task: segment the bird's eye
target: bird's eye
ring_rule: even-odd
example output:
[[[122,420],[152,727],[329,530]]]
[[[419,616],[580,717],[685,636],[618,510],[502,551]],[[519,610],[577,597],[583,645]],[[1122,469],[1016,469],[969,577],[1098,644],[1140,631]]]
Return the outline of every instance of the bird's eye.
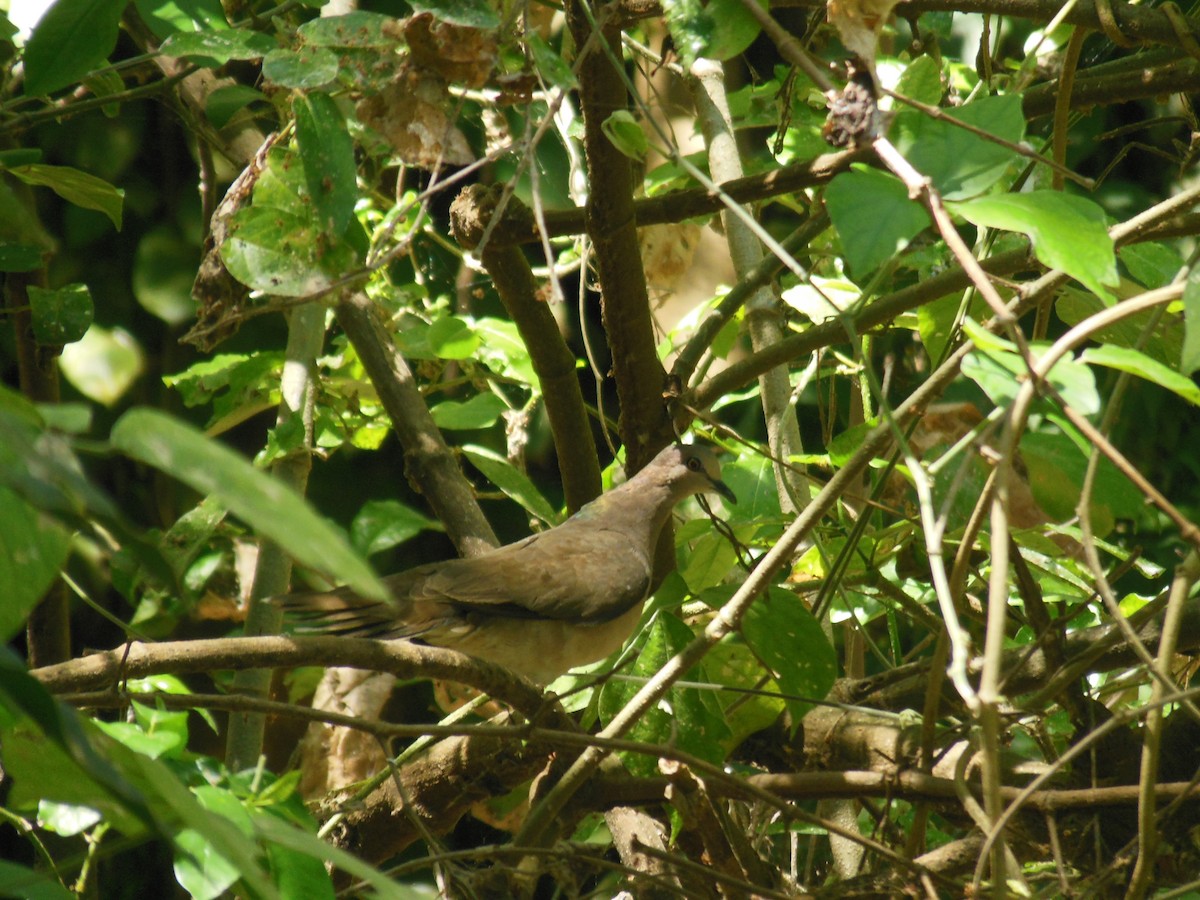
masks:
[[[703,462],[697,457],[692,457],[687,460],[686,467],[693,472],[700,471],[703,467]]]

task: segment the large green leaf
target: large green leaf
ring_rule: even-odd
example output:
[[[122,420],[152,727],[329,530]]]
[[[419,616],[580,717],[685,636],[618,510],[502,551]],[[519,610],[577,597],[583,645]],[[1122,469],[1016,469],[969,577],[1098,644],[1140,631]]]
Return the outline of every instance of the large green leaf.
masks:
[[[351,525],[351,539],[354,546],[365,557],[403,543],[424,530],[443,530],[442,524],[394,500],[380,500],[366,502]]]
[[[0,508],[5,511],[0,517],[0,585],[4,585],[4,598],[0,606],[0,641],[7,641],[20,632],[27,617],[53,582],[66,558],[70,547],[70,533],[56,522],[36,510],[8,488],[0,487]]]
[[[73,524],[88,516],[96,516],[110,522],[120,517],[117,509],[107,497],[90,484],[66,441],[61,436],[46,430],[44,422],[34,407],[18,394],[6,388],[0,387],[0,474],[0,483],[20,495],[32,508],[53,514],[59,519]]]
[[[357,262],[357,254],[348,244],[330,237],[306,214],[256,205],[238,211],[230,220],[230,236],[221,247],[220,254],[230,273],[247,286],[271,295],[290,297],[312,296],[330,288],[338,279],[349,272]]]
[[[862,278],[902,251],[912,239],[929,225],[929,218],[925,209],[910,198],[904,185],[894,176],[870,169],[857,168],[836,176],[826,189],[825,201],[830,217],[838,232],[846,259],[854,276]]]
[[[1091,337],[1096,343],[1124,347],[1134,347],[1164,365],[1174,366],[1179,363],[1185,339],[1186,317],[1159,308],[1145,310],[1124,317],[1092,333]],[[1066,287],[1055,302],[1055,312],[1066,325],[1074,326],[1105,309],[1104,301],[1087,291]],[[986,316],[976,316],[981,320]]]
[[[9,897],[18,897],[22,900],[72,900],[78,895],[70,891],[59,882],[44,872],[39,872],[14,863],[0,860],[0,896]]]
[[[145,368],[145,355],[135,337],[123,328],[108,329],[93,323],[82,338],[65,346],[59,361],[62,374],[78,391],[91,399],[109,406],[117,402],[133,385]]]
[[[484,447],[471,445],[463,448],[464,455],[498,488],[528,511],[549,524],[557,524],[559,517],[528,477],[502,456]]]
[[[1085,349],[1080,360],[1085,363],[1104,366],[1131,374],[1158,385],[1176,394],[1194,405],[1200,405],[1200,388],[1188,377],[1134,349],[1107,345]]]
[[[1040,508],[1054,521],[1063,522],[1074,517],[1080,496],[1087,465],[1087,457],[1081,447],[1061,432],[1027,432],[1020,440],[1021,458],[1027,472],[1030,487]],[[1101,457],[1090,507],[1093,519],[1093,526],[1099,534],[1107,533],[1116,518],[1133,519],[1139,517],[1144,508],[1144,498],[1132,483],[1106,458]]]
[[[639,719],[626,736],[631,740],[670,745],[712,762],[722,761],[724,754],[722,743],[730,734],[711,691],[674,687]],[[667,611],[659,611],[639,640],[638,652],[628,673],[639,679],[634,681],[616,680],[605,683],[600,695],[599,708],[603,721],[610,721],[642,687],[641,679],[648,679],[692,640],[694,635],[688,626]],[[644,754],[622,754],[622,759],[633,774],[646,776],[658,774],[658,759]],[[686,681],[706,681],[703,665],[687,672]]]
[[[946,121],[933,118],[918,110],[904,109],[897,114],[894,128],[896,147],[917,170],[931,179],[943,198],[953,200],[975,196],[995,184],[1016,157],[1016,152]],[[1012,143],[1023,140],[1025,123],[1019,95],[984,97],[964,106],[944,111],[947,117],[959,120]]]
[[[142,408],[129,411],[113,426],[111,445],[127,455],[171,475],[206,496],[212,496],[264,536],[276,542],[298,560],[351,587],[362,595],[383,599],[387,594],[370,568],[351,547],[345,534],[314,513],[301,497],[275,479],[258,470],[240,456],[186,424],[156,410]]]
[[[963,361],[962,370],[964,375],[976,382],[997,406],[1006,406],[1012,403],[1018,392],[1029,377],[1029,370],[1024,360],[1009,343],[983,331],[972,319],[964,321],[964,329],[977,346]],[[1068,356],[1058,360],[1045,378],[1058,392],[1066,403],[1085,415],[1091,415],[1100,409],[1100,401],[1092,369]],[[1030,349],[1035,359],[1046,349],[1046,345],[1034,343]]]
[[[108,182],[72,167],[37,164],[12,167],[9,172],[27,184],[48,187],[64,199],[80,207],[100,211],[107,216],[119,231],[122,225],[124,190],[116,188]]]
[[[304,90],[319,88],[332,82],[338,75],[338,56],[330,50],[322,47],[307,47],[300,50],[278,49],[267,54],[263,61],[263,77],[279,86]]]
[[[35,27],[25,47],[24,60],[25,72],[24,91],[27,96],[43,96],[80,80],[92,70],[104,63],[116,44],[119,22],[127,0],[56,0]]]
[[[465,359],[473,356],[480,344],[480,338],[475,332],[470,323],[460,317],[448,315],[434,320],[427,331],[427,339],[430,347],[438,357],[446,359]]]
[[[773,588],[749,607],[741,627],[741,634],[755,654],[771,672],[782,691],[794,723],[798,724],[813,704],[802,698],[823,699],[833,684],[837,674],[837,656],[821,627],[798,596],[783,589]]]
[[[930,105],[937,106],[944,92],[941,74],[941,64],[930,55],[922,55],[913,60],[904,70],[896,86],[896,93],[910,99]],[[900,105],[899,109],[903,111],[896,116],[907,115],[908,107]]]
[[[712,0],[706,4],[696,0],[667,0],[662,5],[677,50],[687,66],[702,57],[725,61],[747,49],[757,36],[761,28],[756,18],[748,11],[740,0]],[[761,6],[766,7],[766,2],[759,0]]]
[[[344,15],[326,16],[308,21],[299,27],[298,33],[307,45],[350,48],[395,48],[396,39],[384,33],[384,26],[395,21],[392,17],[365,11],[356,11]]]
[[[1106,230],[1104,210],[1091,200],[1055,191],[1034,191],[1029,193],[990,195],[959,203],[947,204],[951,210],[976,225],[1024,233],[1031,239],[1038,260],[1048,267],[1062,270],[1110,304],[1114,299],[1108,288],[1118,284],[1114,243]]]
[[[1190,375],[1200,368],[1200,267],[1193,267],[1188,274],[1183,294],[1184,318],[1184,334],[1180,360],[1180,368],[1183,374]]]
[[[504,401],[494,393],[486,392],[474,395],[465,401],[446,400],[430,409],[435,423],[439,428],[451,430],[472,430],[486,428],[494,424],[497,420],[508,408]]]
[[[354,147],[345,119],[337,105],[326,93],[296,95],[293,102],[298,150],[309,195],[320,226],[329,236],[336,238],[343,235],[353,216],[357,197]]]
[[[134,0],[134,6],[142,19],[158,39],[162,40],[178,32],[189,32],[197,30],[228,30],[229,26],[219,0]]]
[[[93,321],[94,307],[89,288],[83,284],[71,284],[55,289],[44,289],[32,284],[28,288],[34,337],[41,344],[62,346],[82,339]]]
[[[181,32],[173,34],[161,45],[160,50],[165,55],[193,59],[202,64],[212,64],[223,65],[231,60],[257,59],[277,48],[277,44],[267,35],[245,29],[224,29],[215,31]]]

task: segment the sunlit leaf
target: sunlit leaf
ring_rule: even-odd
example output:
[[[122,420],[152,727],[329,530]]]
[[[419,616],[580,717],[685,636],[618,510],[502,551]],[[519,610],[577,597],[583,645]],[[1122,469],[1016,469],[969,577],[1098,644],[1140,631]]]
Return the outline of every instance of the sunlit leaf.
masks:
[[[1106,230],[1104,210],[1091,200],[1056,191],[1034,191],[1029,193],[988,195],[965,202],[948,204],[951,210],[974,224],[1024,233],[1031,239],[1037,258],[1046,266],[1064,271],[1107,302],[1114,301],[1109,289],[1118,283],[1114,243]]]
[[[78,80],[105,61],[116,45],[121,14],[126,4],[125,0],[55,0],[35,27],[25,47],[24,58],[25,75],[24,91],[27,96],[42,96],[58,90]]]

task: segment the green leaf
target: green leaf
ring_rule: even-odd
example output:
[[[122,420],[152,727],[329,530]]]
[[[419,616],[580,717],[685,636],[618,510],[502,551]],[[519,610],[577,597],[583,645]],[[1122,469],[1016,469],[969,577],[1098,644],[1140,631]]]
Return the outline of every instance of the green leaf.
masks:
[[[714,763],[721,761],[725,755],[721,744],[730,734],[710,692],[677,687],[672,689],[637,721],[626,736],[631,740],[672,745]],[[694,637],[689,627],[673,615],[660,610],[640,637],[636,655],[628,673],[641,679],[651,677]],[[639,681],[607,681],[601,691],[599,705],[602,720],[610,721],[643,686]],[[637,753],[621,753],[622,758],[631,773],[642,776],[655,775],[658,770],[658,758]],[[696,666],[683,677],[689,682],[707,682],[704,666]]]
[[[330,874],[321,859],[310,854],[271,843],[266,848],[273,877],[278,885],[282,895],[290,900],[335,900],[336,896]]]
[[[1159,308],[1128,315],[1092,333],[1092,340],[1098,343],[1137,348],[1147,355],[1165,365],[1174,367],[1180,359],[1183,348],[1186,328],[1184,319],[1177,313]],[[1103,300],[1084,290],[1066,287],[1055,302],[1055,312],[1068,326],[1074,326],[1106,308]]]
[[[491,427],[508,407],[498,396],[491,392],[476,394],[466,401],[445,401],[433,407],[431,411],[435,424],[440,428],[451,430],[472,430]]]
[[[261,58],[277,48],[277,44],[267,35],[244,29],[225,29],[213,31],[181,32],[173,34],[160,46],[160,52],[168,56],[195,59],[203,65],[223,65],[233,59],[244,60]]]
[[[178,32],[226,30],[230,28],[219,0],[134,0],[134,5],[142,19],[160,41]]]
[[[79,462],[63,438],[45,430],[45,426],[37,412],[24,398],[9,389],[0,387],[0,473],[0,483],[21,496],[34,509],[53,514],[58,518],[72,523],[86,515],[94,515],[110,522],[118,516],[116,508],[104,494],[94,488],[84,475]]]
[[[901,252],[912,238],[929,226],[929,217],[924,208],[909,197],[907,190],[899,180],[890,174],[856,167],[853,171],[841,173],[827,186],[825,201],[831,220],[837,229],[846,259],[855,276],[861,278]]]
[[[549,524],[557,524],[559,517],[527,476],[502,456],[482,446],[468,445],[463,448],[463,453],[471,463],[504,493],[534,515]]]
[[[49,800],[41,800],[38,805],[37,821],[39,826],[64,837],[80,834],[103,820],[102,814],[91,807],[61,803]]]
[[[763,666],[743,641],[726,639],[714,646],[704,658],[704,668],[709,677],[716,683],[736,690],[717,694],[723,705],[723,717],[730,730],[727,748],[738,747],[746,737],[770,727],[786,707],[783,700],[771,695],[778,692],[778,685],[771,681],[763,683]]]
[[[221,895],[240,878],[239,869],[223,855],[214,849],[203,834],[193,828],[185,828],[175,838],[175,850],[174,871],[180,886],[187,890],[195,900],[214,900]]]
[[[578,81],[570,65],[533,30],[529,30],[525,36],[535,68],[551,85],[564,90],[578,89]]]
[[[960,200],[980,194],[999,180],[1016,156],[1016,152],[945,121],[932,118],[919,110],[903,109],[897,114],[894,126],[896,147],[918,171],[930,178],[946,200]],[[1025,123],[1020,95],[985,96],[965,106],[944,110],[945,115],[974,126],[1012,143],[1020,142],[1024,136]]]
[[[270,476],[254,468],[240,456],[186,424],[156,410],[141,408],[128,411],[114,426],[111,437],[113,447],[127,455],[171,475],[205,496],[212,496],[264,536],[272,539],[298,560],[327,574],[332,580],[350,585],[358,594],[381,599],[388,595],[368,565],[353,551],[343,533],[314,513],[301,497]]]
[[[837,676],[837,656],[820,626],[799,597],[781,588],[772,588],[750,606],[741,626],[741,634],[755,654],[767,667],[784,693],[791,696],[784,699],[797,726],[812,704],[800,698],[824,699]]]
[[[425,530],[443,531],[442,524],[395,500],[368,501],[362,508],[352,523],[350,534],[353,546],[364,556],[369,556],[403,543]]]
[[[1183,374],[1191,376],[1200,366],[1200,266],[1195,266],[1189,271],[1182,298],[1184,310],[1184,336],[1180,359],[1180,369]]]
[[[1021,459],[1026,469],[1029,484],[1038,505],[1052,521],[1062,522],[1072,519],[1076,513],[1087,465],[1086,448],[1082,448],[1068,436],[1060,432],[1025,432],[1020,441]],[[1135,519],[1141,516],[1145,501],[1135,486],[1106,458],[1101,457],[1090,504],[1094,527],[1100,535],[1108,532],[1116,518]]]
[[[903,71],[895,89],[896,93],[910,99],[934,106],[938,105],[944,92],[939,61],[928,55],[922,55],[913,60]],[[901,104],[897,104],[898,109],[905,110],[909,108]]]
[[[117,402],[132,386],[144,369],[145,363],[143,351],[131,334],[120,328],[109,330],[93,323],[81,339],[65,346],[60,359],[60,368],[65,378],[78,390],[90,399],[109,406]]]
[[[99,211],[106,215],[119,231],[122,226],[122,215],[124,190],[116,188],[106,181],[71,167],[34,164],[10,168],[9,172],[27,184],[48,187],[65,200],[80,207]]]
[[[284,821],[277,816],[260,810],[251,810],[255,831],[261,840],[269,842],[271,847],[281,847],[313,859],[331,863],[334,867],[373,888],[375,896],[384,898],[397,896],[398,884],[370,866],[358,857]],[[325,893],[326,878],[319,883],[309,886],[317,900],[324,900],[329,895]],[[281,888],[286,887],[287,881],[281,877],[280,882]],[[297,896],[288,892],[285,897]]]
[[[737,554],[734,543],[713,529],[708,519],[700,517],[686,523],[677,529],[677,555],[679,559],[678,571],[691,593],[695,594],[714,585],[722,583],[737,563]],[[738,543],[747,544],[760,530],[759,524],[742,522],[732,529]]]
[[[495,372],[519,380],[530,387],[535,393],[540,392],[540,382],[532,365],[528,350],[515,324],[509,320],[485,316],[474,321],[474,332],[479,335],[482,342],[476,357],[485,363]]]
[[[7,648],[0,648],[0,709],[8,712],[0,739],[0,755],[7,776],[14,780],[5,804],[9,809],[35,808],[43,799],[94,808],[103,813],[106,822],[129,836],[141,835],[154,818],[144,793],[123,774],[103,750],[103,737],[74,711],[56,701]]]
[[[602,122],[601,128],[608,140],[624,155],[636,160],[643,160],[649,150],[649,143],[643,130],[628,110],[617,110]]]
[[[98,721],[94,724],[107,735],[140,755],[153,759],[178,757],[183,746],[177,736],[169,733],[149,734],[134,724],[125,722],[110,722]]]
[[[77,895],[70,891],[59,882],[46,873],[36,871],[8,861],[0,860],[0,896],[9,897],[18,897],[22,900],[73,900]]]
[[[722,464],[722,478],[736,494],[739,503],[727,507],[729,521],[735,523],[760,523],[780,520],[782,516],[773,465],[767,458],[747,454],[733,464]]]
[[[119,73],[110,69],[102,69],[86,76],[82,79],[82,83],[95,97],[100,98],[116,95],[124,91],[126,87],[124,81]],[[101,106],[103,114],[110,118],[115,118],[119,113],[121,108],[119,101]]]
[[[92,322],[94,313],[93,301],[88,287],[83,284],[72,284],[51,291],[31,284],[27,289],[31,308],[32,327],[35,340],[42,345],[62,346],[82,339]]]
[[[205,113],[213,125],[219,129],[226,126],[236,114],[252,103],[259,102],[269,103],[268,98],[262,92],[244,85],[232,84],[217,89],[209,95],[205,109]]]
[[[302,24],[297,31],[307,45],[349,48],[395,48],[396,39],[384,33],[385,24],[396,21],[392,17],[365,11],[356,11],[343,15],[317,18]]]
[[[467,321],[455,316],[446,316],[434,321],[428,329],[427,338],[430,347],[439,358],[448,359],[465,359],[473,356],[480,344],[480,339]]]
[[[1156,242],[1147,242],[1127,245],[1121,248],[1118,254],[1120,260],[1132,277],[1145,287],[1151,289],[1162,287],[1170,283],[1180,271],[1184,264],[1182,257],[1174,247]]]
[[[0,517],[0,584],[4,585],[4,602],[0,604],[0,641],[6,642],[20,633],[28,616],[57,576],[68,555],[71,539],[70,532],[26,503],[21,497],[5,487],[0,487],[0,508],[5,511]]]
[[[487,30],[498,28],[501,23],[499,17],[491,5],[484,0],[413,0],[409,3],[415,13],[429,13],[440,20],[451,24]]]
[[[163,377],[164,383],[179,392],[185,404],[190,407],[211,402],[213,406],[213,422],[227,418],[240,420],[264,407],[278,405],[279,383],[285,356],[280,352],[260,351],[251,355],[221,354],[199,361],[180,374]]]
[[[939,362],[943,359],[956,335],[955,327],[959,319],[959,310],[962,303],[962,297],[958,295],[950,295],[922,305],[917,311],[918,329],[922,343],[931,360]],[[974,291],[967,314],[977,319],[986,317],[987,311],[986,301]]]
[[[705,6],[698,0],[667,0],[662,5],[676,48],[688,68],[700,57],[726,61],[744,51],[756,39],[761,27],[758,22],[739,0],[712,0]],[[759,0],[761,6],[766,9],[766,2]]]
[[[15,148],[7,150],[0,150],[0,167],[6,168],[42,162],[44,154],[40,148]]]
[[[347,243],[329,239],[309,216],[256,203],[252,207],[240,209],[229,221],[230,235],[220,249],[220,256],[232,275],[247,286],[271,295],[290,297],[312,296],[330,288],[337,280],[353,269],[359,257]]]
[[[1087,348],[1081,355],[1081,361],[1085,363],[1104,366],[1131,374],[1158,385],[1176,394],[1194,405],[1200,405],[1200,388],[1189,378],[1154,360],[1137,350],[1109,345]]]
[[[80,80],[93,69],[104,63],[116,45],[120,17],[126,4],[124,0],[55,0],[34,28],[25,47],[24,58],[25,72],[24,93],[28,96],[41,96],[49,94]]]
[[[196,276],[197,246],[192,242],[184,239],[171,226],[160,226],[145,233],[139,242],[135,255],[132,282],[134,296],[142,307],[169,325],[180,325],[196,317],[196,305],[191,295],[192,284]]]
[[[338,59],[335,53],[323,47],[308,47],[300,50],[276,49],[264,56],[262,71],[263,78],[282,87],[305,90],[323,87],[336,79],[338,72]]]
[[[1036,191],[1029,193],[993,195],[976,198],[967,202],[947,204],[951,211],[977,225],[1024,233],[1031,239],[1038,260],[1050,268],[1062,270],[1111,305],[1114,298],[1107,288],[1117,285],[1118,279],[1113,242],[1106,229],[1104,210],[1092,201],[1057,191]]]
[[[0,272],[19,272],[32,271],[40,268],[44,265],[46,252],[43,247],[32,244],[4,243],[0,245]]]
[[[354,146],[344,117],[333,99],[325,93],[296,95],[293,101],[297,145],[308,193],[321,228],[333,238],[342,236],[353,217],[357,194]]]
[[[1028,368],[1022,358],[1015,352],[992,348],[981,350],[977,348],[964,359],[962,369],[964,375],[976,382],[997,406],[1008,406],[1029,376]],[[1100,401],[1093,373],[1089,367],[1069,356],[1061,359],[1051,368],[1046,380],[1062,395],[1064,401],[1086,416],[1099,411]],[[963,326],[971,336],[979,327],[968,319]],[[1045,345],[1034,344],[1030,347],[1035,358],[1046,349]]]

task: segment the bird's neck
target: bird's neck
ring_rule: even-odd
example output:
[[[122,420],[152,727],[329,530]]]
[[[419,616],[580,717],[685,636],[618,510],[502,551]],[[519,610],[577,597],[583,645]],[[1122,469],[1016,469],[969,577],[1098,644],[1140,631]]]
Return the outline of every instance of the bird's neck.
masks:
[[[643,485],[627,483],[605,494],[583,507],[577,515],[593,524],[608,520],[628,533],[631,540],[647,546],[653,546],[678,499],[666,485],[658,484]]]

